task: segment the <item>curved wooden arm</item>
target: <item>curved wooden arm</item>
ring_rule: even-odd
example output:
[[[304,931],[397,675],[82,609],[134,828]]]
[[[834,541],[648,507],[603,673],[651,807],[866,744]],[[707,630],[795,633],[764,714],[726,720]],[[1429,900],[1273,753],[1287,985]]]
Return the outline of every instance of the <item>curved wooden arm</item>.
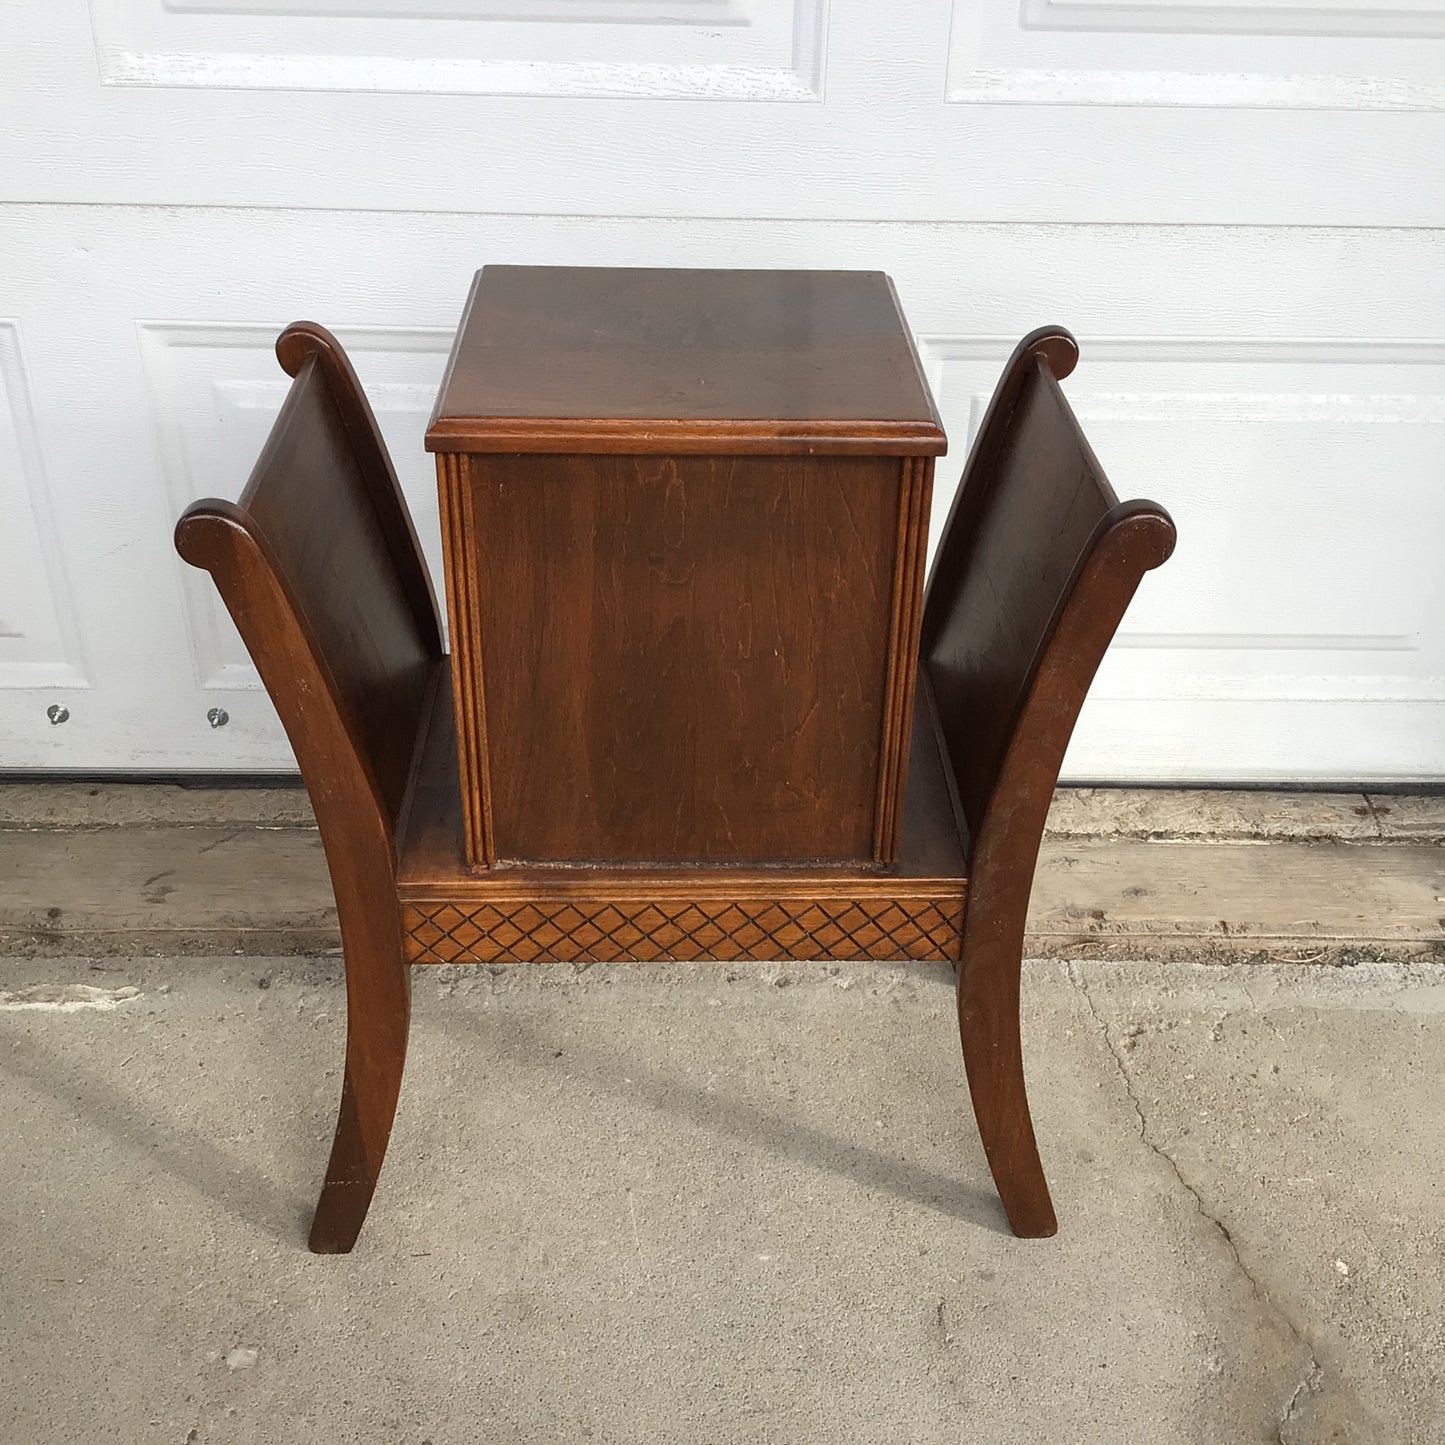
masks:
[[[1051,327],[1025,338],[1011,357],[981,427],[946,525],[926,597],[921,664],[954,789],[969,878],[958,989],[959,1026],[975,1112],[992,1171],[1014,1232],[1027,1237],[1051,1235],[1058,1227],[1039,1159],[1025,1087],[1019,1029],[1020,967],[1029,899],[1045,821],[1064,755],[1092,680],[1143,574],[1167,560],[1175,543],[1174,525],[1164,510],[1148,500],[1119,503],[1057,383],[1078,357],[1069,333]]]
[[[277,339],[275,350],[280,366],[295,379],[308,359],[315,357],[326,373],[334,399],[350,435],[352,449],[370,486],[371,498],[391,550],[392,561],[403,586],[420,639],[438,656],[442,651],[441,630],[434,587],[388,451],[350,359],[335,337],[325,328],[315,322],[297,321],[288,326]]]
[[[399,1094],[409,1023],[409,981],[396,891],[397,835],[444,661],[431,585],[401,493],[369,407],[341,348],[322,328],[299,324],[282,333],[277,356],[295,379],[239,503],[208,499],[191,505],[176,526],[176,547],[186,561],[210,572],[286,729],[315,809],[336,897],[346,964],[348,1007],[346,1067],[335,1139],[310,1239],[313,1251],[349,1251],[361,1227],[382,1165]]]

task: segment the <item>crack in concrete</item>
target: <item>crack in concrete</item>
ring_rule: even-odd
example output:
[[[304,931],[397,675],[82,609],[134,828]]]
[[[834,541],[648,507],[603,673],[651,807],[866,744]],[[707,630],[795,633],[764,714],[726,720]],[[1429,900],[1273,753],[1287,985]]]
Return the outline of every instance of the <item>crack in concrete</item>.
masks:
[[[1373,798],[1368,794],[1362,794],[1364,803],[1368,811],[1368,816],[1376,831],[1377,838],[1384,841],[1385,833],[1382,818],[1375,806]]]
[[[1301,1399],[1308,1393],[1315,1393],[1321,1388],[1323,1375],[1322,1369],[1312,1351],[1309,1367],[1282,1411],[1276,1432],[1277,1445],[1289,1445],[1285,1438],[1285,1430],[1293,1421]],[[1291,1322],[1281,1314],[1289,1328],[1294,1328]],[[1312,1348],[1305,1342],[1305,1349]]]
[[[1265,1309],[1280,1321],[1308,1357],[1305,1372],[1280,1411],[1276,1432],[1277,1445],[1289,1445],[1285,1438],[1285,1431],[1294,1419],[1305,1396],[1319,1391],[1323,1382],[1323,1368],[1313,1346],[1301,1328],[1260,1283],[1245,1263],[1230,1230],[1206,1205],[1200,1189],[1186,1177],[1175,1158],[1157,1143],[1153,1136],[1122,1051],[1116,1044],[1079,966],[1074,960],[1066,964],[1066,974],[1083,999],[1100,1032],[1138,1121],[1140,1141],[1165,1163],[1179,1184],[1192,1199],[1199,1215],[1217,1231],[1234,1265]]]

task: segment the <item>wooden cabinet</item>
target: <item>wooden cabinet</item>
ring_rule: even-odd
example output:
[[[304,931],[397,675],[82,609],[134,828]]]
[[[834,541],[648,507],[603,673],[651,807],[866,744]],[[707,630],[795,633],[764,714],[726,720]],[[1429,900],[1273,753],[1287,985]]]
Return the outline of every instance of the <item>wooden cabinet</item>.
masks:
[[[426,440],[438,458],[466,855],[476,870],[503,864],[808,865],[883,871],[899,859],[933,460],[946,442],[889,279],[881,273],[488,267],[477,275]]]

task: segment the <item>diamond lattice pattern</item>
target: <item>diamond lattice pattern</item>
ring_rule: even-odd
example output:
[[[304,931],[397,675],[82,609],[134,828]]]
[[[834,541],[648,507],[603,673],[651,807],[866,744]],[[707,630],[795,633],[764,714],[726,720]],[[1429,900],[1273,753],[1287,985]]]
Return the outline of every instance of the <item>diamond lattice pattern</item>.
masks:
[[[960,951],[963,905],[962,900],[804,900],[708,903],[689,900],[635,903],[558,901],[486,904],[461,907],[452,904],[412,905],[405,910],[409,961],[416,963],[684,961],[774,960],[780,958],[847,960],[957,959]]]

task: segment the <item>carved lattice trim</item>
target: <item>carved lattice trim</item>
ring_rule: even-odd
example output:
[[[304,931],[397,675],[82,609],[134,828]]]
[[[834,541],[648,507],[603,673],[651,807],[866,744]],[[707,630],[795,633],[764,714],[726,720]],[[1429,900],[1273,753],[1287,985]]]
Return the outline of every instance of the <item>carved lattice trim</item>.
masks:
[[[557,900],[458,905],[448,903],[407,905],[404,911],[408,961],[415,963],[686,961],[803,959],[950,960],[959,958],[963,917],[963,900],[764,900],[681,900],[630,902]]]

